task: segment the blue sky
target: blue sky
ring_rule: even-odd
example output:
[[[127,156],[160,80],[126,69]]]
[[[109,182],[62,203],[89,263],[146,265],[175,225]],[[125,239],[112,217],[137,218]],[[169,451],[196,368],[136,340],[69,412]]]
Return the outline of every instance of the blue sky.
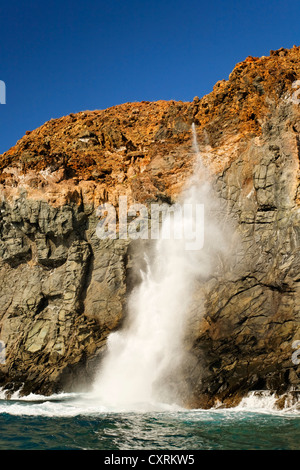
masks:
[[[200,97],[210,92],[215,82],[221,79],[227,79],[235,64],[250,55],[255,56],[269,55],[271,49],[300,45],[299,34],[300,4],[299,0],[208,1],[184,0],[109,0],[105,1],[77,0],[21,1],[0,2],[0,79],[6,82],[6,105],[0,105],[0,153],[7,150],[29,130],[37,128],[49,119],[85,110],[103,109],[120,103],[145,100],[152,101],[163,99],[190,101],[196,95]]]

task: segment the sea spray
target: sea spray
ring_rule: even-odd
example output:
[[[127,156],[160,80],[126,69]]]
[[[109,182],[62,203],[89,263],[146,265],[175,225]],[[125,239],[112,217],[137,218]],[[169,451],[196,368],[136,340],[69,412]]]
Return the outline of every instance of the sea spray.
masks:
[[[145,252],[146,269],[141,273],[142,281],[132,292],[128,301],[128,314],[123,328],[110,334],[107,341],[107,351],[93,386],[93,395],[101,403],[117,406],[145,404],[160,402],[171,403],[176,395],[170,392],[170,380],[179,370],[185,354],[183,343],[190,304],[197,283],[205,281],[215,273],[221,256],[228,256],[229,244],[229,229],[221,226],[220,220],[224,219],[220,202],[216,196],[210,181],[210,175],[201,160],[195,125],[192,126],[193,154],[195,158],[194,170],[177,202],[181,205],[187,204],[193,209],[184,214],[184,220],[177,219],[170,214],[163,220],[161,234],[173,227],[175,233],[183,227],[176,227],[177,223],[183,223],[185,227],[190,227],[187,239],[172,237],[168,239],[161,236],[155,243],[154,249],[149,257]],[[193,238],[197,233],[197,207],[204,207],[204,216],[201,221],[204,235],[203,245],[198,249],[193,249]]]

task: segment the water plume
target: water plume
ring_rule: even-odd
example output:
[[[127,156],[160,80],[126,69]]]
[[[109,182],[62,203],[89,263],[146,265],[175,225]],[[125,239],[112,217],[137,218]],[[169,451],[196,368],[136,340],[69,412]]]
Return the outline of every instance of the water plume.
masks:
[[[93,388],[93,394],[102,403],[116,406],[146,404],[161,402],[170,403],[175,397],[169,393],[169,378],[179,370],[184,354],[184,341],[186,322],[188,317],[191,300],[197,283],[207,280],[214,272],[219,262],[219,257],[228,253],[227,238],[217,220],[222,209],[209,181],[208,172],[203,165],[198,145],[195,124],[192,128],[193,154],[195,159],[194,170],[177,202],[191,208],[181,220],[167,216],[162,223],[162,233],[171,226],[180,231],[182,227],[176,227],[177,223],[190,227],[187,238],[157,239],[151,258],[145,254],[146,270],[141,273],[142,281],[132,292],[128,301],[128,314],[123,328],[110,334],[107,341],[107,353],[103,360]],[[199,232],[199,223],[204,236],[203,246],[193,249],[194,238]],[[204,219],[197,218],[197,207],[204,207]]]

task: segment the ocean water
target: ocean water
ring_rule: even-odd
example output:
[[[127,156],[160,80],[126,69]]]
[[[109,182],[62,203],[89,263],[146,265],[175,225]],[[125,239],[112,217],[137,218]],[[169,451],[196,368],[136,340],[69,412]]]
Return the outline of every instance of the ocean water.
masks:
[[[0,404],[0,450],[125,450],[129,451],[144,450],[163,450],[168,451],[193,450],[297,450],[300,446],[300,411],[292,407],[281,411],[274,409],[272,397],[262,400],[250,399],[233,409],[191,410],[181,409],[175,406],[154,404],[146,407],[142,404],[134,409],[117,409],[101,406],[87,396],[74,394],[63,394],[50,397],[34,396],[23,398],[14,397],[9,400],[1,399]]]

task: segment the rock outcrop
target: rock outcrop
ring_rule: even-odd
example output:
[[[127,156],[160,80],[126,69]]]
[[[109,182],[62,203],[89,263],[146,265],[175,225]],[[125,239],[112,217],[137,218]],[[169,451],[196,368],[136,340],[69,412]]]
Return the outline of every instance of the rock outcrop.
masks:
[[[174,202],[192,170],[194,158],[191,139],[191,124],[195,123],[204,165],[210,170],[217,194],[226,204],[230,217],[236,221],[240,242],[236,249],[236,260],[233,266],[200,283],[193,300],[186,338],[186,348],[191,359],[182,372],[190,387],[186,402],[191,406],[210,407],[218,401],[233,404],[250,390],[267,389],[283,393],[300,386],[300,367],[292,361],[293,341],[300,340],[299,249],[300,221],[299,214],[300,192],[299,186],[300,112],[297,83],[300,78],[300,47],[272,51],[269,57],[249,58],[236,65],[228,80],[219,81],[210,94],[189,102],[154,102],[128,103],[101,111],[88,111],[52,120],[25,135],[14,147],[0,157],[1,212],[0,227],[0,329],[0,338],[6,345],[6,362],[0,366],[0,384],[8,390],[48,394],[88,384],[101,357],[109,331],[121,326],[126,310],[126,300],[131,289],[139,280],[134,268],[138,261],[132,254],[133,240],[100,240],[95,232],[98,221],[96,208],[106,201],[117,207],[119,196],[127,195],[128,203]]]

